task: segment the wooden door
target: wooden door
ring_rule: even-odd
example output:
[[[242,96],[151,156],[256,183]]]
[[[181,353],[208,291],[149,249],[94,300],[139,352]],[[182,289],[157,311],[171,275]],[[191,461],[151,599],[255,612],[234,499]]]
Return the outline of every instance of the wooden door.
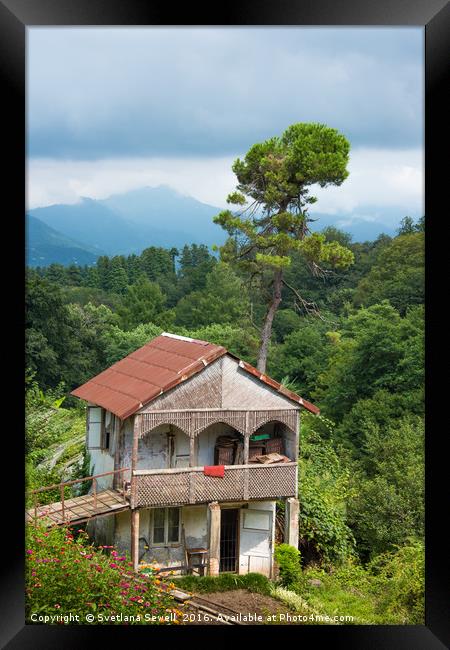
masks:
[[[271,576],[272,564],[272,536],[273,514],[272,510],[263,510],[244,508],[241,511],[240,534],[239,565],[239,573],[243,574],[251,572],[261,573],[269,577]]]

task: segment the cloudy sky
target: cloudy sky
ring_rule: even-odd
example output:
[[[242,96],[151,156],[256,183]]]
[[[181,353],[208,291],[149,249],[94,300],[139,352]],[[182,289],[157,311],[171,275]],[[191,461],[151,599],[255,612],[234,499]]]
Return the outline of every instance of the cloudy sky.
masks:
[[[167,184],[202,201],[221,207],[235,183],[230,164],[254,143],[282,133],[291,123],[306,121],[323,122],[342,131],[351,142],[350,175],[341,187],[318,190],[316,210],[348,221],[357,218],[397,223],[406,214],[417,217],[423,214],[423,28],[184,28],[32,28],[28,28],[27,93],[28,207],[75,202],[82,196],[98,198],[148,185]]]

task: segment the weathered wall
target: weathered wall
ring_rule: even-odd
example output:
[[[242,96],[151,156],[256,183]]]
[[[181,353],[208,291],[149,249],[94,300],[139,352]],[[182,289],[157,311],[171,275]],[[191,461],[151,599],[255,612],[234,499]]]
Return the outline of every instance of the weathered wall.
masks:
[[[151,531],[151,514],[150,509],[140,509],[139,535],[141,539],[139,545],[140,550],[139,555],[142,562],[148,563],[155,562],[161,567],[180,566],[185,563],[184,549],[181,536],[180,543],[167,546],[150,547]],[[188,506],[181,508],[181,522],[184,526],[187,548],[207,546],[207,508],[204,504],[199,506]],[[131,545],[131,519],[130,510],[116,515],[115,538],[115,543],[121,552],[130,551]]]
[[[169,467],[169,461],[168,434],[171,428],[167,425],[161,425],[150,432],[138,441],[138,450],[137,469],[157,469]]]
[[[272,571],[275,528],[275,521],[276,501],[249,502],[247,508],[243,508],[244,502],[231,505],[241,509],[240,522],[239,573],[246,573],[250,571],[260,572],[270,576]],[[151,518],[150,509],[141,509],[140,514],[140,558],[142,562],[150,563],[154,562],[161,567],[180,566],[184,564],[185,560],[184,550],[182,542],[168,546],[151,547],[149,543],[151,538]],[[181,508],[181,521],[184,526],[186,543],[187,548],[200,547],[208,547],[209,532],[208,527],[208,510],[206,504],[197,506],[188,506]],[[114,542],[120,552],[130,551],[131,545],[131,518],[130,511],[117,514],[115,518],[115,525]],[[244,515],[245,510],[259,510],[268,512],[270,516],[270,531],[247,530],[243,529]],[[111,543],[111,537],[104,536],[105,541],[100,543]]]
[[[114,468],[115,437],[113,432],[110,437],[110,446],[109,450],[105,450],[94,448],[92,449],[88,448],[90,456],[90,473],[91,475],[104,473],[113,471]],[[113,475],[98,479],[98,489],[105,489],[111,487],[113,483]],[[110,422],[111,413],[107,410],[105,413],[105,426],[108,426]],[[88,402],[88,406],[96,406],[92,403]]]
[[[91,539],[94,540],[97,545],[110,545],[114,544],[115,518],[114,516],[106,516],[93,519],[87,523],[87,531]]]
[[[211,425],[197,436],[197,462],[198,466],[213,465],[214,463],[214,449],[218,435],[235,435],[239,437],[243,440],[243,437],[229,425],[224,423],[217,423],[212,425]]]
[[[223,356],[222,373],[222,408],[229,408],[259,410],[274,408],[275,409],[293,409],[297,408],[296,404],[283,396],[275,390],[271,388],[239,367],[238,362],[231,357]]]
[[[122,432],[118,442],[119,446],[119,467],[121,468],[126,467],[131,468],[132,455],[133,425],[134,427],[134,416],[132,416],[123,421]],[[126,478],[126,476],[122,477],[127,480],[131,480],[131,469]]]
[[[143,407],[139,412],[147,412],[153,410],[173,410],[219,408],[262,410],[272,408],[277,409],[291,409],[299,408],[296,404],[239,367],[238,361],[226,355],[207,366],[200,372]]]
[[[298,441],[298,436],[289,429],[284,425],[280,424],[279,427],[279,434],[283,437],[284,441],[284,454],[292,460],[297,460],[298,456]]]
[[[91,458],[90,471],[90,475],[112,472],[114,469],[114,458],[106,451],[95,449],[89,450]],[[98,483],[98,490],[105,489],[112,487],[113,481],[113,475],[112,475],[97,479]]]
[[[203,370],[171,390],[152,401],[148,406],[143,408],[138,412],[145,412],[151,410],[164,410],[166,409],[179,410],[195,408],[221,408],[222,374],[222,357],[212,363]]]

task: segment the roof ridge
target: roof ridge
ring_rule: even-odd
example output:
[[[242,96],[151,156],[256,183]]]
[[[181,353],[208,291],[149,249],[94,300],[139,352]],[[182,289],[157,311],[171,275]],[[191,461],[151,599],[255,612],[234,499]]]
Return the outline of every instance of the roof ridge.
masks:
[[[209,345],[211,345],[211,343],[207,341],[196,339],[190,337],[186,337],[181,335],[174,334],[167,332],[163,332],[159,335],[169,338],[171,338],[183,341],[195,343],[200,344],[204,346]]]
[[[167,354],[171,354],[187,359],[191,362],[198,361],[200,361],[202,357],[193,359],[191,357],[187,357],[187,356],[170,350],[166,350],[163,348],[161,348],[156,345],[151,345],[151,347]],[[216,346],[218,347],[222,347],[223,349],[223,346]],[[139,350],[139,349],[135,351],[135,352]],[[131,352],[129,356],[131,356]]]

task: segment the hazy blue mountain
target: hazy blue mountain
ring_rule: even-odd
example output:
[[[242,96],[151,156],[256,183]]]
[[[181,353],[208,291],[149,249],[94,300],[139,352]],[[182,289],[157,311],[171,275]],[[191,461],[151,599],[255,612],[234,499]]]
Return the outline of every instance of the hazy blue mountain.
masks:
[[[187,243],[222,244],[226,238],[223,230],[212,221],[212,217],[219,213],[221,208],[203,203],[193,198],[182,194],[167,186],[162,185],[157,187],[146,187],[109,197],[100,202],[128,221],[141,227],[144,233],[149,232],[159,239],[159,245],[170,247],[174,246],[178,247]]]
[[[391,236],[395,236],[398,225],[394,227],[386,223],[377,220],[371,221],[364,218],[351,215],[350,217],[317,213],[311,213],[311,218],[317,220],[309,224],[312,231],[319,231],[329,226],[335,227],[352,235],[352,242],[374,241],[382,233]],[[399,225],[401,218],[406,215],[399,215],[397,220],[397,216],[395,213],[392,220],[395,224],[396,219]]]
[[[55,205],[34,209],[29,213],[54,230],[59,237],[67,238],[77,243],[73,248],[99,254],[105,253],[109,255],[137,253],[150,246],[173,247],[180,248],[185,244],[223,244],[227,234],[211,220],[220,211],[218,207],[206,204],[178,192],[167,186],[143,188],[111,196],[103,200],[84,198],[75,205]],[[311,213],[318,220],[311,224],[312,230],[322,230],[325,226],[333,225],[351,234],[354,241],[375,240],[381,232],[393,236],[396,230],[386,223],[398,223],[404,215],[386,214],[385,223],[354,215],[330,215]],[[51,262],[67,258],[68,243],[60,244],[55,234],[45,240],[36,228],[31,232],[30,247],[33,259],[44,258]],[[375,214],[373,206],[367,206],[367,210],[360,212],[368,215]],[[44,252],[38,245],[40,236],[46,247]]]
[[[30,214],[38,218],[46,224],[68,237],[81,241],[99,251],[103,249],[108,255],[138,253],[149,246],[178,247],[191,243],[220,244],[225,241],[225,233],[221,228],[212,222],[212,217],[219,212],[220,208],[204,204],[190,197],[186,197],[167,187],[158,187],[132,191],[103,200],[84,198],[77,204],[69,205],[54,205],[31,210]]]
[[[62,205],[58,204],[31,210],[29,214],[33,215],[51,227],[68,237],[82,242],[98,251],[103,251],[108,254],[125,253],[135,249],[140,234],[135,226],[126,222],[123,218],[96,200],[84,198],[79,203],[71,205]]]
[[[65,236],[56,230],[48,226],[37,218],[31,215],[27,215],[26,224],[26,257],[27,265],[34,267],[37,266],[46,266],[52,263],[59,263],[65,265],[75,264],[82,265],[86,264],[90,265],[95,263],[99,253],[92,248]]]

